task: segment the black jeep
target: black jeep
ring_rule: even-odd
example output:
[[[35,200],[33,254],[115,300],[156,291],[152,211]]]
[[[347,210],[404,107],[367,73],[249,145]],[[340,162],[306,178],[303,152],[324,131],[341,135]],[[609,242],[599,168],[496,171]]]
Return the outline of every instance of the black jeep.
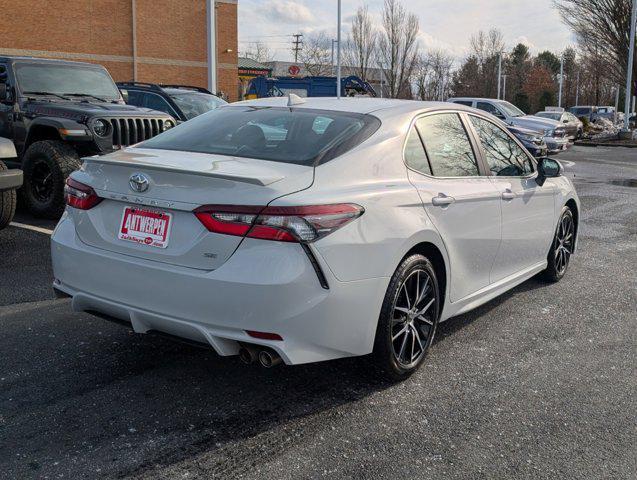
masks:
[[[24,183],[20,193],[21,199],[34,215],[50,218],[58,218],[64,210],[64,184],[68,175],[82,165],[79,157],[104,153],[148,139],[175,125],[175,119],[162,112],[126,105],[117,87],[104,67],[95,64],[35,58],[0,56],[0,136],[13,140],[17,153],[16,159],[5,162],[10,166],[21,167],[24,173]]]

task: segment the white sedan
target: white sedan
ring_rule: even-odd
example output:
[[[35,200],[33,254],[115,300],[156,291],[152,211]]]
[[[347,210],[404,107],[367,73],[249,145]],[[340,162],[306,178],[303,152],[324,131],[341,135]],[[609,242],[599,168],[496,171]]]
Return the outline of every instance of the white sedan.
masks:
[[[72,174],[67,183],[67,208],[51,239],[55,290],[72,298],[72,308],[128,323],[136,333],[157,332],[211,345],[220,355],[238,355],[247,362],[298,364],[373,353],[372,361],[393,379],[405,378],[420,365],[432,343],[439,322],[483,304],[542,271],[551,282],[563,278],[575,249],[580,205],[572,183],[562,174],[559,163],[548,158],[536,162],[499,120],[486,113],[459,105],[365,98],[295,98],[264,99],[228,105],[202,115],[141,144],[105,156],[85,158],[82,169]]]

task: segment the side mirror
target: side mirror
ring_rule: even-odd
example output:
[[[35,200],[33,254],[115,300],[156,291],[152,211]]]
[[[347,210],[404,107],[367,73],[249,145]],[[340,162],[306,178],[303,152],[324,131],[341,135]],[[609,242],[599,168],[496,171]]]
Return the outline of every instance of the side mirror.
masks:
[[[536,180],[537,184],[541,186],[545,183],[546,178],[554,178],[560,176],[562,172],[562,168],[559,162],[550,158],[546,157],[539,160],[537,167],[538,174]]]
[[[123,99],[125,103],[128,103],[129,98],[129,94],[128,90],[124,89],[121,89],[120,92]]]

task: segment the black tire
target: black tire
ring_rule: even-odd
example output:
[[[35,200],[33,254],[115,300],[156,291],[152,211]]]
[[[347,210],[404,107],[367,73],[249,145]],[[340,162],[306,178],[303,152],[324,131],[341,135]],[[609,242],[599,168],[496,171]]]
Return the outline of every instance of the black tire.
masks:
[[[373,357],[376,366],[384,377],[392,381],[400,381],[409,377],[423,362],[434,337],[440,314],[440,293],[435,271],[431,262],[424,255],[414,254],[403,260],[392,277],[384,299],[377,328]],[[409,303],[409,291],[417,291],[423,285],[419,301]],[[401,361],[404,348],[411,348],[410,362]],[[418,312],[408,313],[406,307],[412,307],[409,311],[422,309],[429,305],[424,314],[411,318]],[[406,332],[399,337],[401,331]],[[406,358],[408,352],[404,351]]]
[[[566,274],[575,243],[576,233],[576,227],[572,211],[568,206],[564,206],[560,215],[552,243],[547,257],[548,267],[543,271],[542,276],[545,280],[552,283],[560,281]]]
[[[81,162],[76,151],[69,145],[57,140],[37,141],[30,145],[23,158],[22,166],[24,177],[24,182],[21,191],[21,198],[30,212],[39,217],[54,219],[59,218],[65,209],[64,194],[64,187],[66,179],[72,172],[80,168]]]
[[[11,190],[0,191],[0,230],[6,227],[13,219],[15,212],[17,200],[16,189],[9,189]],[[0,172],[8,170],[8,169],[4,163],[0,160]]]

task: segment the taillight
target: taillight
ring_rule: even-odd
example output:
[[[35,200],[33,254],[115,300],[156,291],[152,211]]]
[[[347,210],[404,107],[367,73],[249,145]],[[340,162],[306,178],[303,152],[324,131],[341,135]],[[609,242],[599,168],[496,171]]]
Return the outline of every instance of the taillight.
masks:
[[[101,202],[102,200],[95,192],[92,187],[83,184],[69,177],[66,182],[65,191],[65,200],[67,205],[82,210],[87,210],[92,208]]]
[[[355,204],[334,204],[330,205],[286,206],[274,206],[270,207],[214,205],[199,207],[194,213],[204,226],[211,232],[270,240],[307,243],[315,241],[331,233],[364,213],[363,207]]]

